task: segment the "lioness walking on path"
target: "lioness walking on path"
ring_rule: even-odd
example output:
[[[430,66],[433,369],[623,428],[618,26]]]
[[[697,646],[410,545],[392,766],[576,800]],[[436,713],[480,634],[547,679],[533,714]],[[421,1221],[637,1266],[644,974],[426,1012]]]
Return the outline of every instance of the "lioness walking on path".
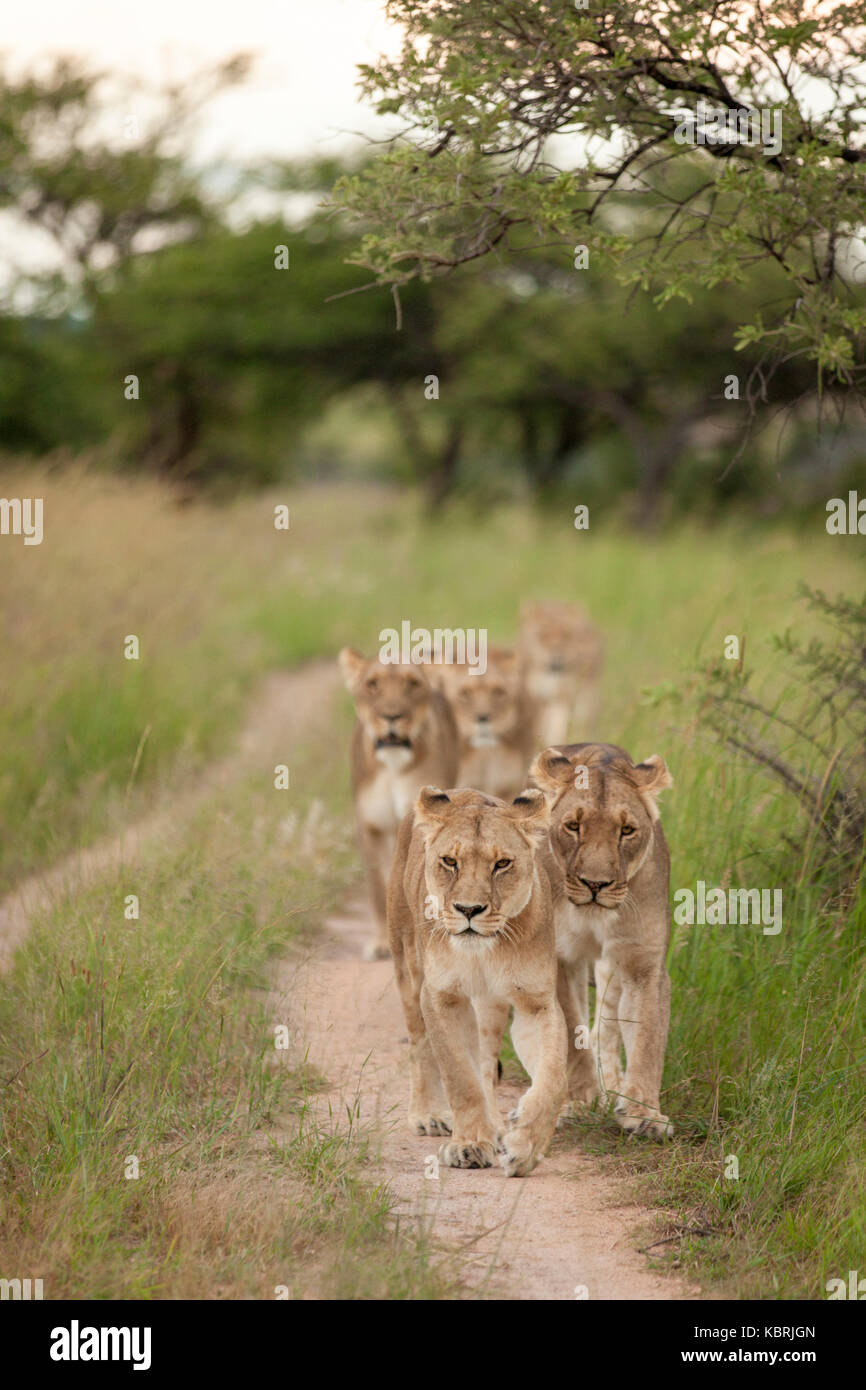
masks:
[[[566,1095],[566,1028],[557,997],[557,969],[550,886],[539,852],[547,840],[548,816],[542,793],[527,790],[509,804],[473,790],[443,791],[427,786],[401,826],[388,891],[389,937],[410,1040],[409,1126],[413,1133],[446,1136],[438,1156],[447,1167],[491,1167],[498,1152],[507,1177],[528,1175],[545,1152]],[[511,1005],[514,1009],[511,1039],[532,1081],[502,1135],[495,1091],[500,1045]]]
[[[625,751],[612,745],[586,743],[545,749],[532,766],[532,780],[547,796],[550,810],[550,852],[557,871],[552,873],[559,972],[559,995],[569,1031],[569,1096],[572,1105],[589,1104],[597,1095],[613,1103],[616,1118],[625,1131],[662,1138],[674,1130],[659,1101],[670,1012],[670,981],[665,960],[670,937],[669,854],[655,799],[674,782],[663,759],[655,754],[636,766]],[[594,970],[596,997],[591,1050],[589,1046],[589,968]],[[621,1055],[623,1044],[627,1060],[623,1073]]]
[[[357,719],[351,743],[351,775],[359,844],[367,876],[375,920],[375,934],[364,952],[367,959],[385,958],[389,954],[386,915],[386,886],[398,827],[422,786],[433,782],[450,786],[457,779],[458,739],[454,717],[444,696],[432,688],[425,673],[417,668],[366,659],[356,651],[346,647],[339,653],[339,662],[347,688],[354,698]]]
[[[439,685],[451,704],[459,733],[459,784],[509,800],[525,786],[530,761],[541,746],[535,740],[536,712],[525,686],[517,654],[512,649],[493,647],[488,650],[486,673],[479,675],[464,665],[443,666],[439,675]]]
[[[599,713],[600,681],[603,662],[602,636],[579,604],[550,600],[523,603],[520,616],[519,649],[523,665],[527,689],[534,703],[536,744],[538,748],[567,742],[570,730],[583,740],[593,737]]]

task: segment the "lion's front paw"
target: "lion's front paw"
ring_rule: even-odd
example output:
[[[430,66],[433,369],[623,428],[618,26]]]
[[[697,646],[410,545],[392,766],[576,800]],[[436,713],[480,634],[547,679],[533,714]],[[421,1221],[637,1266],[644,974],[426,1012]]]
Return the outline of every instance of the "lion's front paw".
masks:
[[[506,1177],[519,1177],[526,1176],[534,1169],[542,1155],[540,1148],[533,1141],[528,1128],[516,1127],[506,1132],[503,1138],[502,1151],[499,1161],[505,1172]]]
[[[625,1132],[638,1136],[645,1136],[657,1139],[672,1138],[674,1128],[668,1117],[655,1108],[631,1101],[620,1099],[615,1106],[615,1115],[618,1122]]]
[[[389,959],[391,955],[390,948],[387,942],[383,942],[378,940],[374,940],[367,943],[363,949],[363,960],[370,961]]]
[[[439,1161],[443,1166],[462,1168],[482,1168],[492,1166],[496,1155],[495,1144],[491,1141],[484,1138],[474,1140],[453,1140],[440,1146]]]
[[[408,1122],[410,1131],[416,1135],[437,1135],[441,1136],[450,1135],[452,1131],[452,1123],[450,1115],[444,1114],[430,1114],[411,1113]]]

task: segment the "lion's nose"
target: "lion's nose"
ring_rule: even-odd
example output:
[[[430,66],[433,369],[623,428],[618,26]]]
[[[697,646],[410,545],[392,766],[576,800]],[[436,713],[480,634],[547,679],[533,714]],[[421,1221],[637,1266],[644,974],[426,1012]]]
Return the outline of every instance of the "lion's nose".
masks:
[[[600,890],[610,885],[613,880],[603,881],[594,881],[581,877],[581,881],[591,892],[595,897]]]
[[[481,723],[487,723],[490,719],[490,715],[487,713],[480,713],[476,715],[476,722]]]
[[[455,903],[454,905],[457,911],[464,915],[469,922],[476,916],[482,913],[486,910],[486,905],[478,904],[465,904]]]

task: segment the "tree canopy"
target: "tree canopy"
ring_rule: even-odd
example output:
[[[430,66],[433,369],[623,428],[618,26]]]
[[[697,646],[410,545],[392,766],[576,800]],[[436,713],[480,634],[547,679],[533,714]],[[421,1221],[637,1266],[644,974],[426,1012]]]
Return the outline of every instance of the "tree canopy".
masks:
[[[380,112],[402,118],[402,135],[360,172],[337,182],[334,205],[352,214],[365,233],[353,259],[382,282],[398,286],[522,246],[586,243],[591,256],[610,265],[621,283],[651,290],[660,304],[745,280],[754,264],[773,263],[783,273],[783,293],[754,310],[736,329],[735,346],[757,345],[756,395],[779,365],[804,355],[820,381],[856,386],[861,374],[866,305],[856,286],[866,281],[866,249],[860,239],[866,214],[866,4],[788,0],[670,0],[608,4],[591,0],[388,0],[388,17],[406,33],[401,53],[361,68],[362,88]]]

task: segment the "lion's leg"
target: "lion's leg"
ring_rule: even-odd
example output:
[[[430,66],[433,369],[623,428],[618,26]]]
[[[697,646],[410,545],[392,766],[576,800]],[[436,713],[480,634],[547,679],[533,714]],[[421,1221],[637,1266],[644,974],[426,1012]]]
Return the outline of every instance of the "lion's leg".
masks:
[[[390,953],[389,949],[386,910],[386,887],[393,857],[394,837],[388,833],[362,825],[359,830],[361,849],[366,871],[374,919],[374,934],[364,949],[364,958],[370,960],[387,958]]]
[[[557,995],[565,1020],[568,1036],[568,1058],[567,1062],[568,1096],[570,1107],[588,1105],[598,1095],[599,1087],[591,1044],[588,993],[588,961],[582,960],[575,964],[559,961],[557,976]]]
[[[592,1049],[602,1094],[610,1103],[623,1091],[623,1075],[621,1058],[622,1038],[618,1014],[621,991],[621,981],[617,969],[610,960],[603,957],[595,962],[596,997],[594,1022],[592,1033]]]
[[[539,731],[538,740],[541,746],[550,746],[567,743],[568,737],[569,713],[568,702],[564,699],[554,698],[543,702],[539,719]]]
[[[521,1047],[519,1054],[531,1072],[532,1084],[522,1098],[513,1116],[514,1122],[504,1135],[501,1162],[507,1176],[524,1176],[531,1172],[546,1150],[552,1136],[558,1115],[567,1094],[566,1056],[567,1037],[565,1020],[558,1001],[552,997],[542,1003],[522,998],[515,1000],[515,1013],[512,1034],[516,1048]]]
[[[571,727],[576,731],[576,736],[582,739],[592,739],[597,728],[600,709],[600,691],[598,681],[591,679],[582,681],[575,695],[570,714]]]
[[[443,1078],[453,1116],[453,1138],[440,1147],[439,1159],[445,1166],[474,1168],[491,1166],[495,1156],[497,1137],[496,1118],[490,1113],[487,1095],[475,1060],[478,1048],[478,1025],[471,1001],[464,995],[433,990],[425,983],[421,992],[421,1007],[440,1073]]]
[[[415,919],[406,897],[404,873],[396,872],[390,876],[387,894],[387,920],[388,942],[393,961],[397,985],[409,1035],[409,1069],[410,1075],[408,1117],[409,1129],[416,1134],[448,1134],[451,1130],[450,1117],[439,1071],[427,1031],[420,1003],[424,974],[424,958],[419,946]]]
[[[409,970],[401,945],[393,942],[395,947],[393,951],[396,977],[409,1035],[409,1054],[410,1086],[408,1112],[408,1127],[414,1134],[445,1135],[451,1133],[451,1118],[439,1070],[426,1028],[420,1005],[421,981],[419,976]]]
[[[620,1124],[628,1132],[664,1137],[673,1133],[669,1118],[660,1112],[659,1100],[670,1011],[670,980],[663,960],[647,960],[642,951],[624,959],[618,1014],[626,1052],[626,1072],[614,1111]]]
[[[499,1060],[504,1033],[508,1024],[509,1006],[507,1002],[489,997],[473,999],[473,1005],[477,1020],[479,1069],[491,1116],[498,1122],[499,1113],[497,1097],[497,1085],[499,1077]]]

